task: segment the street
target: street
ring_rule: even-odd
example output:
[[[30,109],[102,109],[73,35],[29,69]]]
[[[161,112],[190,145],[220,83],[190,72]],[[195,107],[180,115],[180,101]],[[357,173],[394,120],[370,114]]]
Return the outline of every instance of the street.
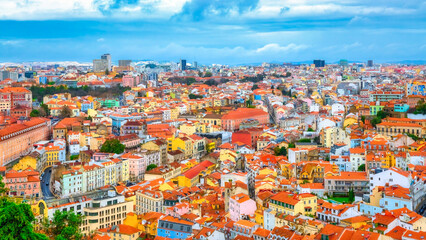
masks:
[[[50,181],[52,170],[51,166],[44,171],[44,175],[43,175],[41,183],[40,182],[41,186],[42,193],[45,199],[54,197],[50,190]]]

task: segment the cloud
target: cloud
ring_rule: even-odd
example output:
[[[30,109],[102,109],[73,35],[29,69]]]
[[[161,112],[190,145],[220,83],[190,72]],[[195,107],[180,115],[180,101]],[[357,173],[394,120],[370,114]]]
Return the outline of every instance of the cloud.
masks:
[[[275,53],[279,52],[296,51],[308,48],[308,46],[304,45],[299,45],[292,43],[285,46],[280,46],[280,45],[275,43],[271,43],[264,46],[255,50],[256,53]]]
[[[219,17],[238,15],[243,13],[254,9],[258,6],[259,0],[192,0],[185,3],[181,11],[172,18],[175,19],[183,19],[197,21],[203,20],[207,18],[220,16]]]
[[[7,46],[15,46],[19,45],[24,41],[20,40],[0,40],[0,45]]]
[[[98,37],[97,42],[104,42],[106,40],[103,38],[99,38]]]

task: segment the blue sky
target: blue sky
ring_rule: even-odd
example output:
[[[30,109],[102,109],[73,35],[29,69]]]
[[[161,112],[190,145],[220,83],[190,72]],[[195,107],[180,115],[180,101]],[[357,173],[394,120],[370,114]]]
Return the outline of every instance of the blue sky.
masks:
[[[267,61],[287,62],[303,61],[320,58],[332,63],[342,58],[361,61],[372,59],[378,62],[386,62],[406,60],[426,60],[426,2],[421,0],[239,0],[15,0],[0,0],[0,61],[77,61],[88,62],[104,53],[112,53],[113,60],[124,59],[144,59],[177,61],[181,58],[205,64],[217,63],[230,64],[255,63]]]

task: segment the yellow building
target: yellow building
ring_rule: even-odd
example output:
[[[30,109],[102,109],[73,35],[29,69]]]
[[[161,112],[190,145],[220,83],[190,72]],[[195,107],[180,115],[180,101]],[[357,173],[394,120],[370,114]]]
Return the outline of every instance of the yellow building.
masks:
[[[395,155],[391,152],[386,152],[382,153],[380,158],[381,162],[381,167],[384,168],[390,168],[395,166],[396,164],[396,160]]]
[[[171,180],[180,187],[192,187],[200,183],[200,176],[204,176],[208,175],[214,170],[215,166],[215,164],[207,160],[206,160],[196,165],[183,173],[175,179]]]
[[[27,155],[20,159],[18,163],[13,166],[13,170],[14,170],[18,171],[28,169],[26,168],[30,167],[33,169],[37,169],[37,159],[31,156]]]
[[[45,148],[46,162],[46,166],[52,166],[59,161],[59,155],[60,147],[58,146],[48,146]]]
[[[277,212],[278,213],[282,213],[287,214],[293,216],[300,214],[307,216],[308,215],[315,215],[317,210],[317,196],[307,193],[300,194],[296,194],[288,192],[281,192],[270,198],[269,208]]]
[[[192,146],[192,140],[186,137],[177,138],[173,137],[168,139],[168,151],[172,151],[179,150],[183,152],[184,152],[185,158],[188,158],[192,156],[193,149]]]

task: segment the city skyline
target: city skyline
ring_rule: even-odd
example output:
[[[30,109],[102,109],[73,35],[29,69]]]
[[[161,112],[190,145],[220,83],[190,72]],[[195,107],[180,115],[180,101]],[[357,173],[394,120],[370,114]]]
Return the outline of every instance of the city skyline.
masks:
[[[159,61],[177,61],[184,58],[191,62],[196,61],[201,64],[245,64],[265,62],[303,62],[315,59],[324,59],[328,63],[344,59],[365,62],[371,58],[376,62],[398,62],[406,60],[425,60],[426,46],[425,15],[426,4],[421,1],[411,1],[403,4],[398,1],[333,1],[329,0],[311,1],[276,1],[272,0],[250,1],[171,1],[167,0],[155,1],[126,0],[122,1],[84,1],[80,0],[64,1],[60,4],[52,1],[18,1],[12,2],[0,1],[0,7],[5,10],[0,15],[0,26],[3,30],[0,40],[0,62],[42,61],[68,61],[90,62],[94,57],[107,52],[111,53],[114,63],[119,59],[147,59]]]

